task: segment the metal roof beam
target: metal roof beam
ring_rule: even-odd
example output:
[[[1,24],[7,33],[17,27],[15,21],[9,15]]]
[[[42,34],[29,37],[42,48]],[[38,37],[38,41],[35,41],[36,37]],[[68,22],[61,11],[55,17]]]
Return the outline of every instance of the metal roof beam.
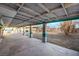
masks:
[[[39,15],[40,15],[41,19],[42,18],[44,17],[39,14],[41,13],[36,12],[33,10],[29,8],[25,7],[22,8],[26,10],[27,10],[34,13],[34,14]],[[25,13],[21,13],[23,12],[20,13],[29,17],[33,17],[33,19],[37,19],[38,19],[38,18],[29,14]],[[20,4],[16,4],[19,6],[20,6]],[[35,17],[36,18],[34,18],[34,17]]]
[[[34,11],[34,10],[31,9],[26,7],[23,7],[23,9],[27,10],[37,15],[41,15],[39,13]]]
[[[21,16],[25,17],[25,16],[29,18],[29,19],[33,18],[34,21],[38,21],[36,20],[40,21],[38,19],[40,18],[36,18],[36,17],[26,13],[20,12],[19,12]]]
[[[25,7],[22,8],[26,10],[27,10],[34,13],[35,14],[40,16],[38,17],[45,18],[37,12],[36,12],[33,10],[29,8]],[[69,4],[67,7],[66,5],[65,3],[64,8],[67,8],[73,6],[78,4]],[[48,13],[55,12],[57,10],[63,9],[61,8],[57,8],[53,10]],[[43,4],[42,8],[46,10],[47,10],[45,6]],[[18,6],[20,6],[19,3]],[[40,6],[41,6],[41,5],[40,4]],[[66,12],[66,14],[67,14],[67,13]],[[56,15],[55,14],[55,16],[56,16]]]
[[[29,8],[25,7],[22,8],[26,10],[27,10],[37,15],[39,15],[39,17],[41,17],[43,19],[47,18],[43,16],[39,13]],[[43,6],[41,7],[45,9],[47,8],[40,4],[38,5]],[[54,14],[56,17],[58,16]],[[37,19],[39,18],[34,18]],[[50,12],[49,10],[48,12]]]
[[[50,12],[48,8],[43,5],[42,3],[38,3],[39,6],[43,9],[49,13]]]
[[[37,12],[35,12],[35,11],[25,7],[22,7],[25,9],[29,11],[34,13],[35,14],[40,16],[43,17],[43,15],[41,15]],[[53,12],[57,10],[64,9],[62,8],[57,8],[51,11],[49,12]],[[74,5],[70,5],[69,7],[76,5],[75,3]],[[69,8],[66,6],[64,6],[64,8]]]
[[[23,7],[24,3],[22,3],[20,7],[19,7],[15,16],[14,17],[16,16],[22,7]],[[13,19],[8,23],[8,27],[10,25]]]
[[[17,17],[20,18],[31,19],[22,15],[18,15],[17,14],[16,19]]]
[[[24,22],[26,21],[22,22],[18,24],[14,25],[17,26],[21,26],[25,24],[25,23],[29,23],[28,22]],[[30,22],[30,24],[33,23],[35,22]]]
[[[20,14],[25,15],[29,17],[35,17],[31,15],[26,13],[21,12],[17,13]]]
[[[62,7],[63,7],[64,11],[68,18],[68,13],[63,3],[61,3]]]
[[[18,18],[21,18],[21,20],[33,22],[31,21],[36,21],[33,19],[27,18],[23,16],[19,16],[18,14]]]
[[[22,8],[26,10],[27,10],[35,14],[40,16],[41,18],[45,18],[42,16],[41,15],[41,14],[29,8],[25,7]]]
[[[48,22],[47,23],[53,22],[57,22],[64,21],[63,19],[64,19],[64,16],[60,17],[58,17],[57,20],[55,19]],[[70,14],[70,16],[69,17],[65,17],[65,18],[69,18],[66,20],[69,20],[70,17],[78,16],[79,16],[79,14]],[[22,23],[20,24],[19,25],[24,24]],[[41,23],[37,23],[39,24],[43,24]],[[37,25],[37,24],[33,24],[33,25]],[[62,19],[62,20],[61,21],[61,19]],[[79,18],[79,17],[78,17],[78,18]],[[18,25],[17,25],[17,26],[18,26]]]

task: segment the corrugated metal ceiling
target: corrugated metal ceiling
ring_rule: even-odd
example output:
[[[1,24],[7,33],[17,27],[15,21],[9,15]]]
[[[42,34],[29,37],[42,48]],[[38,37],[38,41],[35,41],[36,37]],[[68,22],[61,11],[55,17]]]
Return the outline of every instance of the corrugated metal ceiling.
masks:
[[[2,4],[0,4],[0,15],[1,15],[5,25],[7,26],[7,24],[10,26],[21,26],[31,24],[36,24],[40,22],[42,23],[43,22],[48,22],[52,20],[59,19],[66,17],[68,18],[69,17],[72,15],[72,17],[78,16],[79,10],[79,4],[69,3],[62,3],[64,4],[60,3],[23,3],[25,4],[21,3],[5,3],[7,4],[4,3]]]

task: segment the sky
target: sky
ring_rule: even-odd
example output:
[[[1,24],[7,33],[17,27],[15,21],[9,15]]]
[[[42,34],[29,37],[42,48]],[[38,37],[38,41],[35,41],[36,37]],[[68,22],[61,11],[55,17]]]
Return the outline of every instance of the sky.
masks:
[[[76,26],[75,24],[76,28],[79,28],[79,20],[73,20],[73,22],[75,22]]]
[[[64,22],[55,22],[53,23],[47,23],[47,26],[50,28],[60,28],[60,24]],[[73,21],[76,25],[75,24],[75,28],[79,28],[79,19],[77,20],[73,20]],[[41,25],[37,25],[35,26],[42,27],[42,23]]]
[[[47,26],[51,28],[59,28],[60,27],[60,23],[63,23],[61,22],[56,22],[54,23],[48,23]],[[79,28],[79,20],[73,20],[73,22],[77,22],[75,26],[77,26],[74,28]]]
[[[57,22],[53,23],[48,23],[47,26],[51,28],[59,28],[60,22]]]

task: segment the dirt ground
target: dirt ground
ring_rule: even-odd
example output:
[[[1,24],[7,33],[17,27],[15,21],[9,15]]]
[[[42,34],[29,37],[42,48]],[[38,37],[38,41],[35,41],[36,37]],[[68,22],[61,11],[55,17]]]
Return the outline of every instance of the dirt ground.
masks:
[[[78,51],[79,51],[79,33],[72,34],[69,36],[67,36],[61,33],[57,34],[48,34],[48,38],[47,36],[48,40],[48,42],[59,45],[60,46],[61,46],[71,49]],[[42,39],[42,34],[39,34],[33,33],[33,37],[36,38],[43,40]]]

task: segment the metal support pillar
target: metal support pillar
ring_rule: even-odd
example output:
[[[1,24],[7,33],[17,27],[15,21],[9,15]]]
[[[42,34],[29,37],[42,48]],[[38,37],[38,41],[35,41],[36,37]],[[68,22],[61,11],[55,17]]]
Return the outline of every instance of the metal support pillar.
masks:
[[[21,32],[21,26],[19,30],[20,30],[20,34]]]
[[[18,33],[18,28],[16,28],[16,33]]]
[[[20,29],[21,31],[21,35],[22,33],[22,27]]]
[[[47,42],[47,38],[46,29],[46,23],[43,23],[43,27],[42,30],[43,28],[42,32],[43,30],[42,35],[42,42],[45,42],[43,43]]]
[[[32,29],[30,24],[30,31],[29,36],[31,39],[32,35]]]
[[[24,34],[24,26],[23,28],[23,36]]]

